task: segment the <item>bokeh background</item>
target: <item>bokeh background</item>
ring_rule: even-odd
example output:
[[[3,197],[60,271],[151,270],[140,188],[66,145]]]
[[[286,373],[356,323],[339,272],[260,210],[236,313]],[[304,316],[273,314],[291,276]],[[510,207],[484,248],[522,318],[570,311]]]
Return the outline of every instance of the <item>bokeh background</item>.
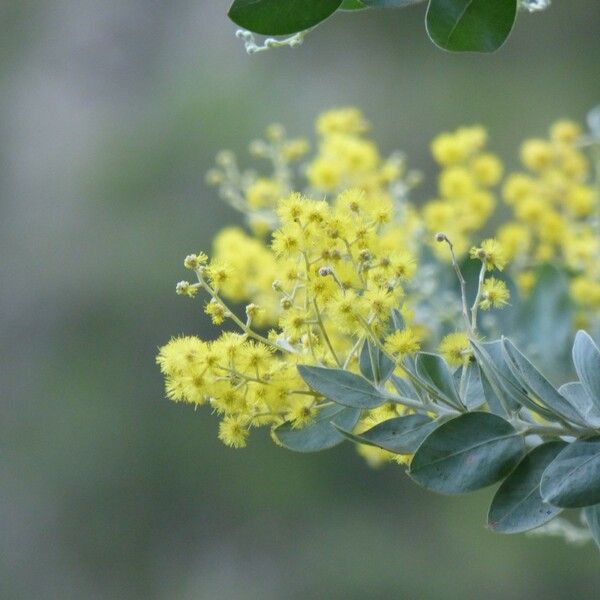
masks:
[[[427,143],[434,133],[465,123],[487,123],[494,148],[509,158],[524,135],[542,134],[552,118],[567,116],[579,119],[600,99],[600,3],[596,0],[557,0],[545,14],[522,15],[508,44],[493,56],[448,55],[428,42],[423,27],[424,5],[402,10],[338,15],[311,34],[302,48],[247,56],[225,15],[228,2],[200,0],[6,0],[0,4],[0,240],[0,597],[10,599],[323,599],[596,598],[600,584],[597,553],[591,547],[571,548],[557,540],[493,535],[483,528],[489,490],[467,497],[441,498],[417,488],[394,466],[373,472],[348,445],[320,455],[297,455],[275,448],[265,436],[255,435],[246,451],[228,450],[217,441],[215,422],[206,409],[198,412],[163,400],[162,380],[154,364],[155,348],[177,332],[212,334],[198,304],[174,296],[174,282],[183,277],[182,256],[210,245],[215,230],[240,219],[203,183],[215,152],[224,147],[239,151],[271,121],[284,122],[292,134],[306,134],[320,109],[353,103],[365,109],[383,150],[406,149],[412,165],[431,172]]]

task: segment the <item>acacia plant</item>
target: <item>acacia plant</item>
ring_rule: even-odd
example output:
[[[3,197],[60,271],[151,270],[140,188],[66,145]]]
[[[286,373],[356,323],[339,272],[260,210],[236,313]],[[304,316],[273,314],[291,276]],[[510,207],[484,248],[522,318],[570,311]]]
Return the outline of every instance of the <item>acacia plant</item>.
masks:
[[[295,46],[301,44],[306,34],[320,23],[338,11],[360,11],[368,9],[397,9],[424,2],[426,0],[234,0],[228,14],[231,20],[242,28],[237,34],[246,41],[246,49],[251,53],[279,46]],[[451,51],[493,52],[505,42],[513,27],[519,10],[533,12],[545,9],[550,5],[550,0],[427,0],[426,23],[427,32],[432,41],[441,48]],[[261,45],[256,43],[253,33],[269,36],[289,36],[282,39],[269,38]]]
[[[506,175],[501,160],[487,148],[487,133],[476,125],[440,134],[430,146],[439,168],[436,197],[415,203],[421,178],[399,153],[384,158],[368,135],[368,124],[358,109],[346,108],[326,112],[317,119],[315,150],[304,138],[289,138],[282,126],[274,125],[250,145],[250,154],[267,165],[261,171],[241,169],[233,154],[222,151],[208,177],[223,199],[243,214],[247,228],[227,227],[216,236],[210,258],[203,252],[188,255],[183,263],[196,279],[177,283],[177,294],[204,300],[204,311],[223,331],[210,342],[194,336],[175,337],[159,350],[157,361],[165,377],[167,397],[176,402],[207,407],[219,417],[218,437],[229,447],[244,447],[252,431],[266,427],[275,443],[296,452],[315,452],[351,441],[370,464],[398,463],[416,483],[441,494],[459,494],[498,484],[488,515],[488,527],[503,534],[536,530],[577,540],[592,536],[600,546],[600,351],[594,340],[600,330],[600,215],[598,149],[597,113],[589,119],[596,131],[585,135],[577,123],[562,120],[552,126],[547,137],[524,141],[520,149],[521,170]],[[582,522],[558,516],[566,509],[578,509]]]

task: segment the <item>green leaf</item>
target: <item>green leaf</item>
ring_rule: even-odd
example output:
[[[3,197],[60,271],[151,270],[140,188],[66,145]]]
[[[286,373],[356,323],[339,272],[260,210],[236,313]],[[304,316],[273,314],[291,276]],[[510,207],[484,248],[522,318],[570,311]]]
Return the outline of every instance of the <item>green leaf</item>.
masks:
[[[359,375],[343,370],[303,365],[298,365],[298,371],[300,375],[310,388],[332,401],[342,405],[355,408],[374,408],[386,402],[388,398],[367,380]]]
[[[452,405],[458,408],[462,408],[462,404],[454,380],[453,375],[448,366],[442,357],[436,354],[421,352],[417,356],[415,362],[415,371],[418,378],[429,388],[433,388],[437,393],[440,396]]]
[[[579,330],[576,336],[572,352],[574,365],[578,376],[586,392],[596,409],[600,409],[600,351],[590,336],[584,331]]]
[[[596,428],[600,427],[600,411],[594,405],[582,383],[578,382],[571,382],[563,385],[558,389],[559,393],[569,402],[578,413],[582,415],[586,422],[592,427]]]
[[[313,421],[301,429],[294,429],[291,423],[287,422],[274,429],[274,434],[284,447],[297,452],[314,452],[334,447],[345,440],[345,436],[340,433],[334,425],[350,430],[357,424],[361,411],[357,409],[346,408],[335,405],[322,408]]]
[[[451,51],[464,51],[491,52],[497,50],[504,42],[510,33],[516,18],[517,0],[430,0],[426,20],[427,31],[432,40],[443,49]]]
[[[515,412],[520,406],[524,406],[549,420],[556,420],[556,415],[546,407],[539,404],[529,397],[526,390],[510,369],[505,358],[502,341],[483,343],[472,342],[474,353],[488,380],[490,390],[494,392],[495,397],[511,412]]]
[[[419,400],[418,394],[413,385],[407,380],[397,376],[393,375],[391,378],[391,382],[399,395],[399,396],[410,399],[415,400]]]
[[[369,7],[364,3],[359,0],[343,0],[342,4],[340,5],[339,10],[348,11],[363,10]]]
[[[584,516],[593,538],[595,542],[600,550],[600,504],[596,505],[587,507],[583,509]]]
[[[409,474],[418,483],[429,489],[445,494],[456,494],[475,490],[488,486],[505,477],[520,459],[524,451],[524,440],[508,422],[497,415],[481,412],[473,412],[464,414],[444,423],[426,438],[418,449],[411,463]]]
[[[391,360],[381,351],[379,347],[373,344],[369,341],[365,339],[359,358],[359,367],[361,372],[366,378],[375,383],[384,383],[391,375],[395,367],[395,363]],[[372,371],[374,366],[375,372]]]
[[[568,420],[576,424],[586,426],[585,420],[572,406],[549,382],[517,348],[507,339],[503,339],[503,346],[506,362],[513,374],[528,391],[539,398],[543,404],[564,419]]]
[[[546,469],[542,477],[540,486],[542,498],[547,502],[556,506],[567,508],[579,508],[600,503],[600,435],[591,438],[578,440],[568,445]]]
[[[365,4],[374,8],[400,8],[404,7],[421,2],[423,0],[363,0],[364,4]]]
[[[563,510],[544,502],[540,493],[540,481],[543,473],[548,465],[567,444],[559,441],[553,441],[539,446],[529,452],[500,486],[493,499],[488,515],[488,525],[492,530],[502,533],[515,533],[527,531],[542,525],[549,521]]]
[[[306,30],[316,25],[331,15],[340,7],[342,0],[234,0],[228,14],[229,18],[240,27],[262,35],[287,35]]]
[[[482,384],[480,369],[476,362],[470,362],[465,366],[460,367],[454,374],[455,384],[462,393],[461,398],[463,404],[468,410],[472,411],[482,406],[486,401],[486,399]],[[460,383],[463,376],[463,371],[465,371],[464,380],[464,391],[460,390]]]
[[[502,343],[498,341],[484,343],[471,341],[474,355],[482,371],[482,382],[488,403],[494,412],[503,415],[516,411],[528,398],[506,365],[502,353]]]
[[[355,434],[338,427],[341,433],[354,442],[378,447],[399,454],[413,454],[425,438],[437,427],[437,423],[425,415],[421,414],[414,414],[407,416],[401,416],[387,420],[360,434]]]

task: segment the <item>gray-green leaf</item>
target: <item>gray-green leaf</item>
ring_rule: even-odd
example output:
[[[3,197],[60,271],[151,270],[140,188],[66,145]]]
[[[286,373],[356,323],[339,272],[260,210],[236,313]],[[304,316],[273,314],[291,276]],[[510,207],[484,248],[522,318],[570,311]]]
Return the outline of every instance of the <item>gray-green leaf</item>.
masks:
[[[600,504],[592,506],[583,509],[585,519],[595,542],[600,550]]]
[[[436,354],[422,352],[417,355],[415,362],[415,371],[417,376],[427,388],[432,388],[436,393],[453,406],[459,408],[463,408],[459,395],[452,373],[443,358]]]
[[[375,383],[384,383],[390,376],[394,369],[395,363],[385,355],[377,345],[373,344],[369,341],[365,339],[359,358],[359,367],[362,374],[369,380]]]
[[[488,486],[506,476],[520,459],[524,451],[524,440],[508,422],[495,414],[481,412],[473,412],[461,415],[443,424],[429,435],[419,447],[411,463],[409,475],[416,481],[425,487],[444,494],[455,494],[471,491]]]
[[[589,397],[596,409],[600,410],[600,351],[590,336],[584,331],[578,331],[573,347],[573,360],[577,374]]]
[[[567,444],[563,442],[555,441],[540,445],[529,452],[500,486],[493,499],[488,515],[488,525],[492,530],[502,533],[515,533],[527,531],[542,525],[550,520],[563,510],[544,502],[540,493],[540,481],[543,473],[548,465]]]
[[[560,452],[556,458],[546,469],[542,477],[540,486],[542,498],[547,502],[556,506],[567,508],[576,508],[594,505],[600,503],[600,435],[591,438],[578,440],[570,444]]]
[[[297,452],[314,452],[334,447],[344,441],[345,437],[336,429],[335,425],[350,431],[357,423],[361,413],[359,409],[346,408],[334,405],[321,409],[313,421],[304,427],[297,429],[293,428],[292,424],[287,422],[274,429],[274,434],[284,447]]]
[[[360,434],[355,434],[338,427],[341,433],[353,441],[360,443],[378,447],[399,454],[413,454],[425,438],[437,427],[437,423],[425,415],[421,414],[412,414],[414,415],[396,417],[383,422]]]
[[[561,417],[574,423],[579,425],[586,426],[585,419],[575,409],[533,365],[508,339],[503,339],[503,345],[506,362],[513,374],[525,388],[529,390],[533,395],[538,397],[544,405]]]
[[[464,51],[491,52],[498,49],[504,42],[510,33],[515,22],[517,7],[517,0],[430,0],[426,20],[428,34],[437,45],[444,49],[452,51]]]
[[[357,408],[374,408],[386,402],[386,396],[372,384],[363,377],[341,369],[331,369],[313,366],[299,365],[297,371],[310,388],[332,401],[345,406]]]
[[[287,35],[306,30],[316,25],[331,15],[340,7],[342,0],[234,0],[228,14],[229,18],[239,26],[256,33],[266,35]]]

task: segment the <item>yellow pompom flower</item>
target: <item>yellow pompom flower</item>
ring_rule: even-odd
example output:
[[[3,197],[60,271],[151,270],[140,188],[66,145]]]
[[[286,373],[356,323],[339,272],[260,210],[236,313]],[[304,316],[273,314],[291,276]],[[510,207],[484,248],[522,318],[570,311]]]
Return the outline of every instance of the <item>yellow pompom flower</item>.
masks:
[[[510,293],[504,281],[492,277],[488,277],[484,282],[482,288],[481,300],[479,305],[483,310],[487,310],[491,308],[501,308],[507,305],[510,297]]]
[[[467,333],[463,332],[455,332],[447,335],[441,340],[439,347],[439,351],[448,363],[453,366],[460,366],[468,363],[472,354],[470,347],[470,342]]]
[[[276,180],[264,178],[259,178],[252,183],[246,192],[246,198],[249,208],[256,209],[274,206],[282,193],[281,184]]]
[[[407,328],[402,330],[396,331],[387,337],[385,341],[385,348],[392,354],[400,357],[417,352],[420,348],[421,337],[413,328]]]
[[[491,238],[483,241],[480,247],[473,247],[470,251],[470,257],[473,259],[479,259],[485,262],[486,268],[489,271],[496,269],[502,271],[506,265],[507,261],[504,249],[502,245],[495,239]]]
[[[488,153],[489,154],[482,154],[474,158],[471,164],[471,168],[478,182],[487,187],[495,185],[499,182],[502,174],[502,164],[496,156]]]
[[[546,141],[542,139],[533,139],[525,141],[521,148],[521,160],[526,167],[533,171],[540,171],[550,166],[552,162],[554,154],[551,145]]]
[[[249,434],[245,419],[237,416],[227,416],[220,422],[218,436],[221,441],[232,448],[242,448],[246,446],[246,441]]]
[[[348,134],[352,135],[361,134],[367,131],[369,127],[368,123],[365,119],[360,110],[354,107],[343,107],[325,112],[318,117],[316,127],[317,132],[322,136],[328,136],[334,134]]]

